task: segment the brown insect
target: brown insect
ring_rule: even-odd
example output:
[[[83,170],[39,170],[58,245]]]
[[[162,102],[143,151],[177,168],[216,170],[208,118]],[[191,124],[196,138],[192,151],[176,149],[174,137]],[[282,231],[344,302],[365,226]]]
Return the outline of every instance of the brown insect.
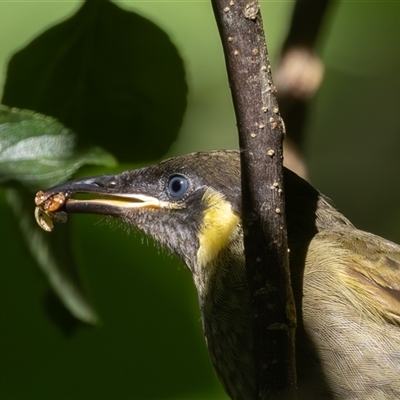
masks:
[[[36,193],[35,202],[36,206],[35,211],[35,218],[39,226],[44,230],[49,232],[53,230],[54,226],[53,220],[56,219],[56,221],[65,222],[65,215],[67,214],[61,212],[57,214],[62,214],[61,218],[56,217],[55,211],[56,212],[64,205],[67,198],[65,194],[61,193],[53,193],[51,194],[40,191]]]

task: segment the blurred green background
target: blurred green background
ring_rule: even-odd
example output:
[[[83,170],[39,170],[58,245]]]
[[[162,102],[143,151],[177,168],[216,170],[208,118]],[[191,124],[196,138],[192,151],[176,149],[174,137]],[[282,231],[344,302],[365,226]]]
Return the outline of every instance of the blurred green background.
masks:
[[[17,225],[0,190],[2,275],[0,285],[0,399],[226,399],[214,374],[205,348],[195,290],[189,272],[176,260],[149,244],[139,235],[93,216],[70,217],[73,233],[73,244],[84,279],[101,320],[99,327],[80,327],[68,333],[62,330],[51,320],[44,304],[48,291],[48,285],[33,263],[20,237]],[[312,103],[307,131],[306,152],[312,182],[335,202],[339,209],[359,227],[400,243],[400,179],[400,111],[400,59],[398,43],[400,32],[400,2],[343,2],[335,5],[326,21],[318,48],[326,67],[325,81]],[[179,135],[166,156],[201,150],[237,147],[235,122],[219,38],[210,3],[206,1],[171,2],[167,1],[147,2],[116,2],[122,8],[132,10],[154,22],[168,34],[184,61],[188,86],[188,106]],[[46,2],[0,2],[0,96],[4,84],[7,64],[12,54],[50,27],[73,15],[83,3],[58,1]],[[270,57],[275,60],[289,24],[293,1],[265,2],[261,3]],[[122,167],[135,167],[126,163]]]

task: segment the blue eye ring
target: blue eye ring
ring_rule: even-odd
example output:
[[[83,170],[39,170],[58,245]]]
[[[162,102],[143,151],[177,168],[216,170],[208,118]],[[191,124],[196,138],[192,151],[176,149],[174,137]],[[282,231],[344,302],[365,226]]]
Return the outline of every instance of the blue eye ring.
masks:
[[[186,177],[185,177],[181,175],[174,175],[169,178],[168,185],[168,191],[170,196],[174,199],[179,199],[183,197],[183,196],[187,191],[189,187],[189,183]]]

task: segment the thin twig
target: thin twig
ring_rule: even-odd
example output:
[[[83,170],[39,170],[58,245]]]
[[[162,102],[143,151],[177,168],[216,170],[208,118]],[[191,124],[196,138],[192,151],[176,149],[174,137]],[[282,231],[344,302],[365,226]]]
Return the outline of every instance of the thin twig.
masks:
[[[307,168],[303,156],[303,146],[309,99],[313,97],[322,82],[324,74],[324,66],[322,61],[318,56],[315,48],[324,22],[335,1],[329,0],[312,1],[308,0],[297,0],[293,11],[290,28],[281,50],[280,58],[274,73],[275,82],[278,89],[278,97],[281,113],[285,121],[287,136],[285,143],[285,164],[302,176],[307,178]]]
[[[276,90],[272,80],[259,5],[257,1],[233,0],[212,0],[214,11],[223,45],[231,90],[236,114],[241,152],[244,241],[249,282],[253,291],[254,315],[254,349],[256,372],[255,376],[258,398],[290,398],[295,396],[296,377],[294,347],[296,317],[288,264],[286,224],[284,210],[282,143],[284,132],[284,126],[280,116],[275,94]]]

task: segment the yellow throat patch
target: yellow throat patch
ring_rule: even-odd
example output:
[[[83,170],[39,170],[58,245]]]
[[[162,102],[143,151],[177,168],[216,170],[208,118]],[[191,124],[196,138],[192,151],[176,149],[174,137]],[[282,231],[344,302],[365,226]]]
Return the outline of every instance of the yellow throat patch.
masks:
[[[203,221],[199,233],[199,240],[200,246],[197,255],[197,259],[200,264],[206,265],[217,257],[220,251],[227,246],[239,222],[239,217],[234,213],[230,204],[223,195],[211,189],[207,189],[203,196],[202,200],[206,207],[204,212]]]

